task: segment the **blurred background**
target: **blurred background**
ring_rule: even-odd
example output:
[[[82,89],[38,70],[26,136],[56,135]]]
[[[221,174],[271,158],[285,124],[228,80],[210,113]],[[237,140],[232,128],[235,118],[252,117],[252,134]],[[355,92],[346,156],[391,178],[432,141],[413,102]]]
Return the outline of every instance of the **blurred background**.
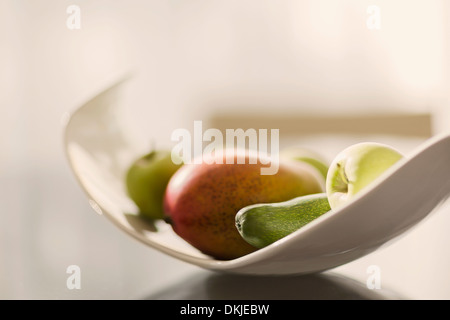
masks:
[[[215,285],[222,287],[231,282],[147,248],[124,234],[92,210],[69,168],[63,149],[63,123],[69,113],[116,78],[131,71],[136,75],[126,112],[136,133],[158,145],[169,144],[172,130],[180,128],[192,129],[194,120],[202,120],[212,127],[226,128],[271,126],[280,129],[281,143],[304,145],[320,151],[330,160],[342,148],[352,143],[369,139],[388,143],[406,153],[431,136],[450,129],[450,90],[450,4],[444,0],[285,0],[279,1],[253,0],[1,0],[0,5],[0,180],[0,299],[170,298],[170,288],[180,288],[189,277],[189,289],[206,287],[217,296],[220,289],[210,290]],[[382,286],[404,297],[415,299],[450,299],[450,252],[446,249],[449,243],[450,207],[445,204],[429,218],[393,244],[361,259],[333,270],[350,281],[344,287],[359,284],[356,297],[364,288],[369,265],[380,266]],[[82,289],[68,290],[66,267],[76,264],[82,270]],[[72,6],[79,10],[79,20],[74,19]],[[326,285],[339,286],[342,281],[328,281]],[[358,123],[364,123],[367,132],[362,131]],[[201,297],[212,297],[203,291]]]

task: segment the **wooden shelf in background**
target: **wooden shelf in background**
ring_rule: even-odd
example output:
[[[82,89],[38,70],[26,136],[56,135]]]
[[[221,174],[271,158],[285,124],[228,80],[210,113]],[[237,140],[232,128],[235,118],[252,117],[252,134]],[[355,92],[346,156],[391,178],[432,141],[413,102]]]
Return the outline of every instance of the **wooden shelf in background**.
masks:
[[[253,115],[239,114],[213,115],[208,122],[208,127],[215,128],[220,130],[241,128],[245,130],[250,128],[259,129],[280,129],[283,135],[326,134],[379,134],[428,138],[432,136],[433,132],[432,127],[432,118],[430,114],[425,113],[421,114],[385,114],[363,115],[326,115],[324,116],[303,114],[287,115]]]

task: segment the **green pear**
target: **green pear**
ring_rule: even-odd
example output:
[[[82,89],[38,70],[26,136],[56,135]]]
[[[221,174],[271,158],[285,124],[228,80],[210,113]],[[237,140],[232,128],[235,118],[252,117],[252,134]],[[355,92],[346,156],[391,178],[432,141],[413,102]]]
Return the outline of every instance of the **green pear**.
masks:
[[[177,165],[172,160],[171,152],[166,150],[155,150],[135,160],[127,171],[126,178],[126,186],[128,194],[137,206],[141,215],[146,218],[153,219],[160,219],[164,218],[163,201],[165,191],[168,183],[173,174],[180,168],[182,164]]]
[[[372,142],[365,142],[352,145],[340,152],[331,163],[326,181],[326,191],[331,208],[335,209],[345,204],[350,201],[359,193],[380,176],[388,169],[403,157],[401,153],[388,145]]]
[[[308,164],[312,166],[319,171],[323,178],[326,179],[327,174],[329,167],[326,160],[319,154],[309,149],[304,148],[300,147],[292,147],[284,150],[280,153],[280,156],[287,159],[291,159],[297,161],[301,161]]]

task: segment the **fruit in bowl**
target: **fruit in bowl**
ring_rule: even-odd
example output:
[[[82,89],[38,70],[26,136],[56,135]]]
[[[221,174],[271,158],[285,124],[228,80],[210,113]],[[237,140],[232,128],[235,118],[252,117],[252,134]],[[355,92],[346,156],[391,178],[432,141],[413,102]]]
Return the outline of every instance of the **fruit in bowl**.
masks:
[[[128,192],[139,208],[142,218],[163,219],[171,225],[175,233],[203,253],[219,260],[235,259],[264,247],[299,229],[318,217],[349,202],[384,172],[403,157],[398,151],[389,146],[378,143],[366,142],[353,145],[345,149],[336,156],[328,168],[323,159],[312,153],[306,153],[301,149],[294,149],[279,158],[278,171],[270,175],[261,174],[262,169],[272,165],[269,157],[249,152],[237,153],[233,150],[224,150],[220,157],[208,156],[201,161],[188,164],[174,164],[170,151],[154,151],[136,160],[129,169],[126,180]],[[234,161],[229,164],[229,159],[234,157]],[[323,173],[327,167],[327,175]]]

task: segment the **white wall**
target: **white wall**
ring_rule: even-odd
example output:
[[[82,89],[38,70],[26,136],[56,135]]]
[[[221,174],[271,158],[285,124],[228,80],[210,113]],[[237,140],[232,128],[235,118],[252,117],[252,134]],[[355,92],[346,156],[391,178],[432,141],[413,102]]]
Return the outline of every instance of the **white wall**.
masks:
[[[60,116],[93,92],[112,76],[132,67],[139,72],[141,81],[137,84],[133,114],[139,114],[136,120],[143,128],[152,128],[147,134],[166,140],[172,130],[195,118],[202,119],[218,109],[237,110],[244,106],[251,110],[271,112],[311,111],[358,112],[391,110],[421,112],[433,107],[442,96],[442,87],[445,76],[444,32],[444,1],[328,1],[322,0],[248,1],[218,0],[122,1],[118,0],[96,1],[15,0],[2,2],[0,34],[2,38],[1,62],[2,112],[7,115],[1,118],[2,142],[10,151],[1,158],[10,158],[24,148],[40,163],[45,164],[59,156],[60,142]],[[68,30],[66,7],[75,3],[81,8],[81,30]],[[369,30],[365,24],[369,16],[366,11],[370,4],[377,4],[381,10],[381,30]]]

